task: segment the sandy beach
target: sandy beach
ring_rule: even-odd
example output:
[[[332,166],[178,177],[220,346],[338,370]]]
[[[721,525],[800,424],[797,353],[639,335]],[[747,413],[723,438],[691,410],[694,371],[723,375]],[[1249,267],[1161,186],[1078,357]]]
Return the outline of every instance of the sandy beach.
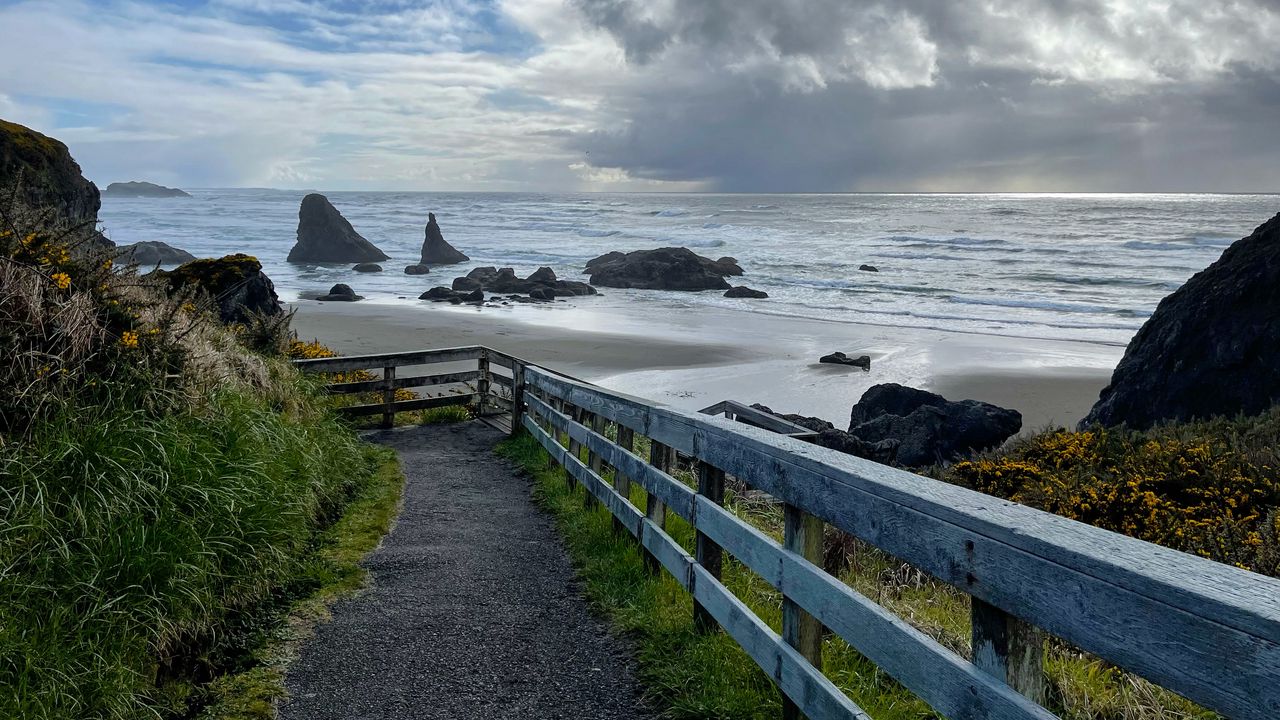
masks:
[[[294,326],[303,339],[317,338],[345,355],[476,344],[487,345],[610,388],[692,411],[725,399],[763,403],[777,410],[822,417],[846,427],[850,408],[869,386],[889,381],[933,390],[951,399],[974,398],[1017,409],[1024,415],[1024,430],[1074,424],[1093,404],[1124,349],[1115,345],[878,326],[683,306],[678,298],[659,297],[642,304],[604,296],[543,305],[474,308],[412,301],[405,303],[325,303],[297,300]],[[817,363],[819,357],[835,350],[872,357],[871,371]]]

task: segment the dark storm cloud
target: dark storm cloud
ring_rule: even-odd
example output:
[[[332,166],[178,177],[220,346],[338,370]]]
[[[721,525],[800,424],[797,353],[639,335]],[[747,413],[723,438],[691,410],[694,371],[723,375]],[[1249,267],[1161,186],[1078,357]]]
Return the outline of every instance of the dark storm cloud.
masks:
[[[1280,148],[1273,140],[1278,97],[1276,46],[1270,33],[1280,29],[1280,2],[1176,2],[1158,12],[1145,2],[1122,4],[1085,0],[848,2],[844,0],[676,0],[668,5],[629,0],[573,0],[583,16],[615,38],[639,79],[607,101],[619,123],[571,138],[597,166],[623,168],[635,176],[666,180],[701,180],[726,190],[834,190],[853,189],[1280,190]]]

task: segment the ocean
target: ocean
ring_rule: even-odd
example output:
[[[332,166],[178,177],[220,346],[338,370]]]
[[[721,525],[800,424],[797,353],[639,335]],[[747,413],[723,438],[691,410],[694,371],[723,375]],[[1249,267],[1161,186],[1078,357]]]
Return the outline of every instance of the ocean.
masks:
[[[325,293],[333,283],[346,282],[373,302],[431,305],[416,296],[480,265],[511,266],[523,276],[545,264],[563,278],[579,279],[586,260],[609,251],[684,245],[708,257],[733,256],[747,272],[732,281],[769,292],[769,300],[729,300],[717,292],[689,293],[602,289],[613,297],[657,312],[710,306],[825,320],[1115,344],[1125,344],[1165,296],[1280,209],[1280,196],[1195,194],[822,194],[812,195],[331,192],[325,194],[360,233],[392,257],[381,274],[356,274],[347,266],[292,265],[284,261],[295,240],[300,191],[241,189],[190,190],[191,199],[104,199],[100,217],[109,236],[119,244],[158,239],[202,257],[242,252],[259,257],[284,301]],[[436,213],[446,240],[473,258],[470,264],[434,269],[428,276],[405,276],[403,266],[417,261],[428,211]],[[880,272],[859,271],[863,263]]]

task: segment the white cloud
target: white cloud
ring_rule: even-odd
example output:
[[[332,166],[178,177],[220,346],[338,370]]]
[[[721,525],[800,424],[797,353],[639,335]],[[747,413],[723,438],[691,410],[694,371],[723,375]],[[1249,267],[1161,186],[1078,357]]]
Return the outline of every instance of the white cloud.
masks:
[[[138,0],[41,0],[0,6],[0,116],[35,126],[68,142],[91,178],[100,181],[165,178],[182,184],[437,189],[651,189],[650,184],[670,180],[672,188],[781,186],[814,189],[934,187],[971,178],[999,185],[1002,171],[1019,184],[1069,173],[1097,182],[1110,182],[1126,171],[1115,150],[1140,135],[1147,153],[1184,150],[1189,132],[1214,132],[1202,144],[1229,154],[1255,137],[1266,79],[1280,69],[1280,13],[1256,0],[1215,3],[1198,0],[868,0],[499,0],[495,6],[461,0],[340,2],[325,0],[214,0],[198,13]],[[1094,166],[1082,167],[1092,142]]]

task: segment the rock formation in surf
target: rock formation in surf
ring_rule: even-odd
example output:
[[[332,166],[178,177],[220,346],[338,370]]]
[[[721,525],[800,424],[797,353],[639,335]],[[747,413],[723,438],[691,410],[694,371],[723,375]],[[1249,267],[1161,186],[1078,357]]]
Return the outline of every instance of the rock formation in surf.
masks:
[[[195,256],[184,250],[173,247],[161,241],[143,241],[129,245],[118,247],[116,251],[118,260],[125,263],[132,263],[145,267],[155,266],[159,264],[168,265],[176,265],[196,260]]]
[[[610,287],[690,291],[711,290],[729,290],[731,287],[724,277],[742,275],[743,271],[733,258],[726,257],[715,260],[700,256],[683,247],[669,247],[650,250],[642,250],[625,253],[614,251],[593,259],[585,266],[592,285]]]
[[[388,256],[354,230],[352,226],[323,195],[312,193],[303,198],[300,208],[296,243],[287,257],[288,262],[313,263],[366,263],[387,260]]]
[[[102,193],[102,197],[141,198],[159,198],[192,197],[181,189],[166,187],[148,182],[136,181],[111,183]]]
[[[1164,299],[1129,344],[1108,385],[1081,424],[1121,425],[1143,430],[1163,421],[1181,421],[1218,416],[1251,415],[1263,412],[1280,399],[1280,214],[1226,249],[1221,257]]]
[[[456,264],[469,261],[469,257],[461,252],[445,241],[434,213],[429,213],[429,219],[425,231],[425,236],[422,248],[420,264],[427,265],[441,265]]]

